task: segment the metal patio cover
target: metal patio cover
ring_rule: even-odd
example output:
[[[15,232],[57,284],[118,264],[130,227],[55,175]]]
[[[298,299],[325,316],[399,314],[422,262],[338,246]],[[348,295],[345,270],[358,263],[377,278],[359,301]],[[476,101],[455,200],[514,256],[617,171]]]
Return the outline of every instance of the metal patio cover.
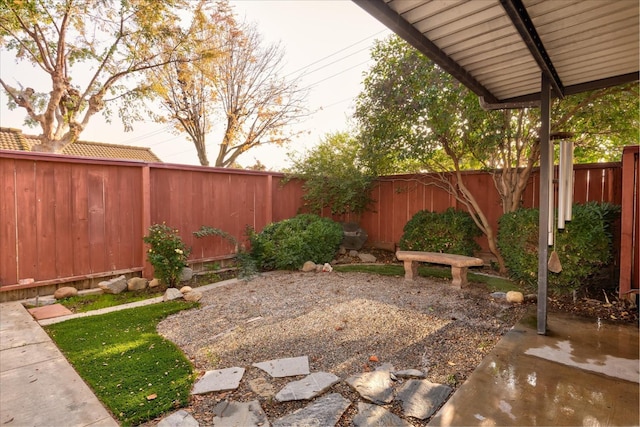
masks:
[[[541,119],[540,138],[540,156],[538,274],[537,326],[539,334],[547,334],[547,315],[548,247],[546,230],[553,213],[552,203],[542,203],[553,195],[553,146],[550,142],[550,115],[551,99],[592,90],[638,81],[640,68],[639,23],[640,0],[351,0],[424,54],[479,96],[481,104],[487,109],[517,108],[539,106]]]
[[[639,43],[639,18],[640,2],[635,0],[359,0],[352,0],[358,5],[424,54],[478,95],[486,108],[524,107],[539,104],[541,89],[541,72],[550,80],[553,97],[561,97],[586,91],[636,81],[640,70]]]

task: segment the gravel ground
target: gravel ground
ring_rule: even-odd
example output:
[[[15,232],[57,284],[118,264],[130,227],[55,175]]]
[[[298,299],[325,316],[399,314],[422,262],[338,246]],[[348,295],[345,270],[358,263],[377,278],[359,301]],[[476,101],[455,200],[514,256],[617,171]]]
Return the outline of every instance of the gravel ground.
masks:
[[[277,358],[308,356],[311,372],[322,371],[334,373],[344,380],[350,375],[374,369],[382,363],[390,363],[397,369],[422,369],[432,382],[459,387],[502,336],[523,314],[528,307],[493,301],[484,285],[474,284],[463,290],[454,290],[446,280],[420,278],[413,282],[405,282],[402,277],[389,277],[360,273],[321,273],[277,272],[263,275],[251,281],[228,284],[205,293],[199,309],[178,313],[159,323],[159,332],[179,346],[192,361],[199,372],[236,366],[247,368],[239,389],[231,392],[193,396],[187,410],[203,425],[212,425],[213,407],[222,399],[245,401],[257,399],[272,421],[308,404],[304,402],[279,403],[271,397],[288,382],[297,378],[273,379],[251,364]],[[359,396],[342,381],[328,391],[339,392],[354,402],[339,421],[338,426],[349,426],[355,414]],[[398,403],[385,407],[401,417],[402,413]],[[425,425],[429,421],[409,418],[409,422],[417,426]]]

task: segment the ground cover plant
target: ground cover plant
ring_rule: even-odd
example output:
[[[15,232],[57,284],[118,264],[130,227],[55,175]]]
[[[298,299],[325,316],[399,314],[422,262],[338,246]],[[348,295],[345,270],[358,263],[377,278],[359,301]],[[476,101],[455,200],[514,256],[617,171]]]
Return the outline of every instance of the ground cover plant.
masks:
[[[181,301],[170,301],[96,316],[73,319],[44,327],[45,329],[79,374],[90,386],[101,401],[118,419],[122,425],[136,425],[153,418],[176,407],[181,407],[187,403],[195,376],[190,362],[178,347],[156,333],[156,324],[169,315],[198,305]]]

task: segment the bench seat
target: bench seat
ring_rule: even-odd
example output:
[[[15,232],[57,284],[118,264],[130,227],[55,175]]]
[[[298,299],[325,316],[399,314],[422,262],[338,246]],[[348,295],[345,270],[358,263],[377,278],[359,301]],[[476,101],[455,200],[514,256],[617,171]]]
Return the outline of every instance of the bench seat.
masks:
[[[468,267],[475,266],[480,266],[484,265],[483,259],[455,254],[438,253],[432,252],[410,251],[396,251],[396,258],[404,262],[405,276],[405,280],[413,281],[417,275],[418,263],[423,262],[438,264],[451,265],[452,285],[458,288],[464,287],[468,284],[467,277],[467,273]]]

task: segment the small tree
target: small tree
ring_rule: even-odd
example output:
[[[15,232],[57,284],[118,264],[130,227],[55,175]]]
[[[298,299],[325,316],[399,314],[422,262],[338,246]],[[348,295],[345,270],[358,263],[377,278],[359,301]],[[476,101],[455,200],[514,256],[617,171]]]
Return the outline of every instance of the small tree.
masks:
[[[9,97],[9,109],[23,108],[27,114],[26,125],[41,127],[41,143],[33,149],[59,153],[67,144],[75,142],[95,114],[102,111],[110,120],[110,104],[120,102],[120,116],[126,128],[130,128],[132,122],[140,117],[131,103],[146,96],[148,88],[141,74],[150,69],[192,58],[179,58],[172,54],[179,45],[189,39],[176,23],[180,21],[176,10],[189,10],[191,2],[183,0],[155,0],[107,2],[99,0],[59,0],[19,1],[1,1],[0,12],[0,48],[5,52],[14,52],[16,60],[28,62],[43,73],[43,78],[33,82],[20,82],[20,76],[13,76],[18,82],[18,87],[12,86],[5,75],[0,78],[0,83]],[[37,86],[48,80],[44,87]]]
[[[142,239],[150,247],[147,253],[147,258],[154,268],[154,275],[162,280],[168,287],[175,287],[179,282],[182,269],[187,266],[187,259],[191,251],[185,247],[184,243],[178,234],[178,230],[176,230],[164,224],[154,224],[149,229],[149,234]]]
[[[332,214],[343,215],[351,213],[360,214],[366,211],[371,202],[371,187],[375,177],[362,164],[360,160],[360,147],[356,139],[347,132],[338,132],[331,134],[327,134],[318,146],[301,158],[291,157],[293,165],[288,174],[288,178],[297,178],[303,180],[303,187],[305,191],[303,198],[308,209],[312,212],[320,214],[324,208],[330,208]]]

